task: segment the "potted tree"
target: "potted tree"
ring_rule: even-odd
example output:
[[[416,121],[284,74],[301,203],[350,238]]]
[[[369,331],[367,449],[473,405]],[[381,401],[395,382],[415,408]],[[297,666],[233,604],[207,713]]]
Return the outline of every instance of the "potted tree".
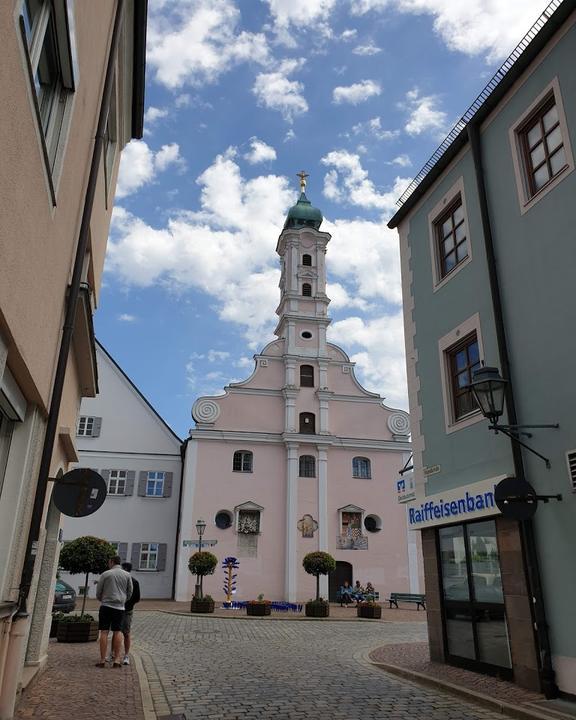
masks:
[[[213,574],[218,563],[218,561],[215,555],[206,551],[200,551],[195,553],[190,557],[188,566],[191,573],[197,576],[197,580],[195,593],[191,601],[191,612],[196,613],[213,613],[215,605],[212,597],[208,595],[204,596],[202,589],[202,581],[204,576]]]
[[[326,575],[335,570],[336,563],[333,557],[327,553],[322,551],[318,551],[307,554],[303,559],[303,566],[306,572],[316,577],[316,596],[315,600],[308,601],[305,606],[305,614],[309,617],[329,617],[329,602],[320,597],[320,575]]]
[[[252,616],[269,616],[271,613],[271,603],[269,600],[265,600],[263,594],[259,594],[257,600],[252,600],[247,602],[246,605],[247,615]]]
[[[381,619],[382,607],[374,601],[374,596],[369,594],[361,601],[357,605],[357,617],[361,618],[376,619]]]
[[[82,606],[80,615],[67,615],[58,621],[57,638],[59,642],[84,642],[96,640],[98,635],[98,625],[93,616],[85,613],[85,607],[88,590],[89,573],[100,574],[107,570],[109,561],[116,554],[113,546],[105,540],[91,536],[83,536],[67,543],[63,547],[60,554],[59,564],[62,569],[72,574],[81,574],[85,575]]]

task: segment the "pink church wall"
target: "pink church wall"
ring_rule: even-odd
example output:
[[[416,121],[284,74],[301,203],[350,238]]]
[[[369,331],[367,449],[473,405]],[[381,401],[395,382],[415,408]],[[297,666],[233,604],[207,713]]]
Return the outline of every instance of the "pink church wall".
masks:
[[[266,389],[278,389],[284,385],[285,369],[283,361],[274,359],[268,359],[268,365],[264,367],[259,365],[255,374],[242,383],[240,387],[254,387]]]
[[[218,401],[221,409],[220,416],[214,424],[214,429],[223,429],[227,430],[240,429],[244,431],[269,432],[282,432],[284,428],[284,402],[282,397],[251,395],[230,394]]]

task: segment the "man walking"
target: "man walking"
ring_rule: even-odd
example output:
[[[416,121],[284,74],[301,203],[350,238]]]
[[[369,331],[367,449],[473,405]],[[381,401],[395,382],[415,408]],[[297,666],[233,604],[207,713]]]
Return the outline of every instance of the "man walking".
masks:
[[[96,595],[101,604],[99,611],[99,628],[100,662],[96,663],[96,667],[105,668],[108,636],[111,629],[113,634],[112,643],[113,667],[122,667],[120,657],[122,642],[122,623],[126,601],[131,597],[133,590],[133,583],[130,574],[121,568],[121,557],[115,556],[109,562],[109,570],[103,573],[100,577],[97,584]]]
[[[134,607],[140,600],[140,586],[138,580],[132,577],[133,590],[131,595],[125,604],[125,610],[122,622],[122,631],[124,639],[124,654],[123,665],[130,665],[129,655],[131,644],[131,627]],[[130,562],[123,562],[122,567],[127,573],[131,573],[132,565]]]

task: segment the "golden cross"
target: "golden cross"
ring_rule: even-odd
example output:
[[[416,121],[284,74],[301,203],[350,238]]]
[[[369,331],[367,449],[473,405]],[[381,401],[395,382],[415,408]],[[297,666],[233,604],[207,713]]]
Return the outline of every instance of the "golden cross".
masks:
[[[306,179],[310,176],[304,171],[303,170],[296,174],[300,179],[300,187],[302,192],[304,192],[306,187]]]

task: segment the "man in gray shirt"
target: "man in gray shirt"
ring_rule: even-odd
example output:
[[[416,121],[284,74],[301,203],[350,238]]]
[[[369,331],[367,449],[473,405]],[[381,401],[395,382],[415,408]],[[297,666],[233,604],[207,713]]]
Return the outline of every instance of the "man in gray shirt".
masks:
[[[99,631],[100,661],[95,666],[105,668],[106,658],[109,631],[113,631],[112,643],[113,667],[122,667],[120,656],[122,647],[122,624],[126,601],[131,597],[133,590],[132,578],[129,573],[122,569],[120,556],[115,556],[109,562],[109,570],[105,571],[100,577],[97,584],[96,595],[101,604],[99,611]]]

